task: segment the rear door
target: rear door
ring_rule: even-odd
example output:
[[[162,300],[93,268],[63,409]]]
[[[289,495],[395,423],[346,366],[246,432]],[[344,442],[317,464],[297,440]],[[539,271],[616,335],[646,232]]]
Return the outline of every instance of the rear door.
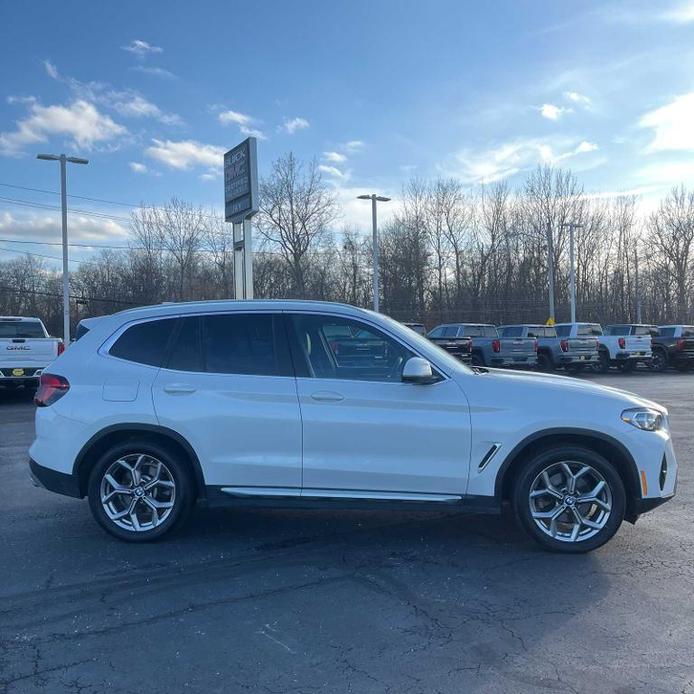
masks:
[[[152,389],[155,409],[159,422],[184,436],[198,453],[207,485],[230,487],[230,492],[242,495],[301,494],[301,421],[294,376],[281,316],[270,312],[230,312],[182,318],[168,359],[160,371]]]

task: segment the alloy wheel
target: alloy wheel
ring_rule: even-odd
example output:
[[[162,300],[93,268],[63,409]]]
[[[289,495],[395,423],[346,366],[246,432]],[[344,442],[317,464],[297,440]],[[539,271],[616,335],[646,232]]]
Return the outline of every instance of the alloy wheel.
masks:
[[[176,500],[176,483],[170,470],[164,463],[155,457],[144,453],[132,453],[118,458],[107,469],[101,480],[99,492],[103,509],[108,518],[119,527],[132,532],[144,532],[156,528],[168,518],[174,507]]]
[[[531,485],[528,499],[531,517],[540,530],[553,539],[564,542],[574,543],[584,541],[594,536],[604,528],[610,517],[612,509],[612,492],[605,478],[597,469],[586,463],[574,461],[562,461],[551,464],[539,473]]]

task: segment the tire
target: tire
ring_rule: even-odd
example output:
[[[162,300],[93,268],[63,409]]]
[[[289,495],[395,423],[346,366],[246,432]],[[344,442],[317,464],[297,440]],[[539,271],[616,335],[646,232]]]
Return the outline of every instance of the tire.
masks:
[[[668,359],[667,355],[665,351],[661,349],[653,350],[651,359],[649,365],[650,370],[656,372],[661,373],[667,370],[668,366]]]
[[[630,360],[620,363],[619,368],[622,373],[631,373],[635,370],[637,365],[635,361]]]
[[[474,366],[479,366],[481,367],[485,366],[484,361],[480,354],[475,352],[474,351],[471,357],[471,365]]]
[[[526,463],[516,480],[513,492],[513,504],[519,523],[528,534],[545,549],[556,552],[571,554],[588,552],[600,547],[613,537],[623,522],[626,504],[624,485],[616,469],[608,460],[590,449],[576,446],[558,446],[538,453]],[[605,482],[597,496],[600,501],[579,503],[580,498],[597,488],[600,482]],[[564,469],[564,462],[574,475],[585,468],[590,468],[574,480],[574,494],[571,494],[569,478]],[[599,528],[579,523],[572,509],[576,509],[580,517],[600,526]],[[551,491],[547,484],[543,472],[549,476]],[[546,515],[553,513],[557,516],[554,522]],[[549,491],[543,494],[543,487]]]
[[[595,370],[599,373],[608,373],[610,366],[610,362],[609,353],[605,350],[600,350],[598,362],[595,366]]]
[[[183,524],[190,512],[194,501],[194,485],[187,462],[177,452],[144,438],[116,445],[104,453],[95,464],[90,474],[88,484],[88,498],[91,511],[95,519],[108,533],[121,540],[132,542],[144,542],[157,540]],[[135,468],[134,473],[128,468]]]
[[[676,369],[680,372],[685,373],[690,372],[694,368],[694,364],[691,362],[681,362],[674,365]]]
[[[550,373],[554,371],[554,365],[552,360],[549,354],[545,352],[539,352],[537,358],[537,369],[541,371]]]

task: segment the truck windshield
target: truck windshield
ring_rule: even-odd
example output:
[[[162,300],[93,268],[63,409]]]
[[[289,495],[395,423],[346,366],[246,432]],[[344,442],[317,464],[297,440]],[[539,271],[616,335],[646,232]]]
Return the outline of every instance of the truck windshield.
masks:
[[[0,320],[0,338],[24,338],[28,339],[35,338],[45,338],[46,336],[42,324],[38,321],[16,321]]]

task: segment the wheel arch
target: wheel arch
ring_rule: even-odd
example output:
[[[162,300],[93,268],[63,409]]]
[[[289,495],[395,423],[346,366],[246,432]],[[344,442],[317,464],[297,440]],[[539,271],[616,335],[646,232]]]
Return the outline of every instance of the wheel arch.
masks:
[[[173,430],[157,425],[134,423],[123,423],[104,428],[89,439],[82,448],[77,456],[73,473],[77,479],[80,495],[86,496],[89,473],[93,465],[101,454],[111,447],[118,444],[134,438],[145,436],[152,441],[172,448],[182,455],[189,463],[195,485],[195,498],[206,498],[206,487],[199,459],[191,444],[182,436]]]
[[[637,465],[632,455],[623,444],[611,436],[595,431],[577,428],[553,428],[534,433],[517,444],[505,458],[497,473],[495,484],[495,497],[500,504],[511,498],[514,483],[523,467],[524,462],[541,451],[559,445],[565,446],[572,445],[588,448],[601,455],[614,464],[624,484],[627,500],[627,508],[626,519],[634,523],[637,516],[635,503],[641,496]]]

